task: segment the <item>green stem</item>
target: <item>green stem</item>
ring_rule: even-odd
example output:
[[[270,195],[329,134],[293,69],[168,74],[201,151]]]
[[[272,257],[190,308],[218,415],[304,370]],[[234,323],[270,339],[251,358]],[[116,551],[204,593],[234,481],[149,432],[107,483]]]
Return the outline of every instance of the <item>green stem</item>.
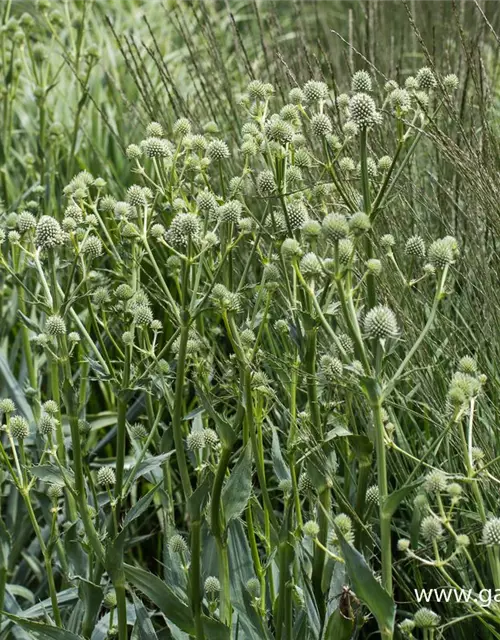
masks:
[[[205,640],[202,618],[202,595],[200,586],[201,584],[201,524],[198,518],[191,523],[191,564],[190,568],[191,592],[191,605],[193,612],[195,624],[196,640]]]

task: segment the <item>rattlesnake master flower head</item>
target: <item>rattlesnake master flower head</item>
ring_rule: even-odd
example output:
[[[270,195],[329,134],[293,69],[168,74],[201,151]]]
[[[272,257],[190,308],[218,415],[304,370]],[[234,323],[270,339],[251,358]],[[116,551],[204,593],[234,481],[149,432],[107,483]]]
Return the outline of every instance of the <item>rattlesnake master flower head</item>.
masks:
[[[218,578],[213,576],[208,576],[204,583],[204,589],[206,593],[210,595],[214,595],[220,592],[221,587],[220,582]]]
[[[28,211],[24,211],[19,214],[17,221],[17,227],[20,233],[24,233],[33,229],[36,228],[36,220],[35,216]]]
[[[103,251],[103,246],[101,240],[96,236],[88,236],[85,240],[82,246],[82,252],[87,258],[91,260],[96,259],[102,255]]]
[[[333,520],[334,524],[338,529],[348,543],[352,544],[354,540],[354,536],[353,525],[351,518],[346,514],[340,513]],[[337,537],[335,531],[334,531],[330,540],[330,543],[335,544],[338,542]]]
[[[55,421],[53,417],[46,413],[43,413],[40,417],[38,424],[38,428],[39,432],[43,435],[47,435],[52,433],[55,427]]]
[[[438,626],[440,621],[440,617],[434,612],[430,609],[425,607],[423,607],[415,612],[413,619],[414,623],[417,628],[430,628]]]
[[[320,369],[327,382],[333,382],[337,380],[342,376],[343,370],[343,366],[341,361],[337,358],[333,357],[329,355],[325,355],[321,357],[320,364]]]
[[[291,89],[288,95],[289,100],[292,104],[296,105],[301,104],[305,102],[305,97],[304,93],[300,88],[296,87],[292,89]]]
[[[318,113],[313,116],[310,123],[313,134],[318,137],[323,138],[327,136],[332,133],[332,124],[330,119],[327,115],[322,113]]]
[[[389,99],[391,105],[393,109],[397,112],[403,113],[407,113],[411,108],[411,99],[410,95],[407,90],[398,88],[391,92]]]
[[[431,69],[427,67],[423,67],[417,72],[416,79],[417,84],[419,89],[426,91],[432,89],[436,87],[437,83],[436,79]]]
[[[305,84],[303,88],[303,92],[305,99],[308,103],[315,103],[328,98],[328,88],[326,84],[322,81],[318,81],[310,80]]]
[[[393,235],[391,234],[384,234],[380,239],[380,244],[383,249],[387,251],[390,251],[395,244],[395,239]]]
[[[165,158],[171,156],[172,153],[171,146],[168,141],[162,138],[153,136],[145,139],[142,144],[143,149],[146,155],[151,158]]]
[[[465,356],[460,359],[458,366],[458,371],[466,374],[473,375],[477,373],[477,362],[473,357],[469,356]]]
[[[362,92],[367,93],[372,90],[372,80],[370,74],[363,70],[361,70],[354,73],[351,83],[351,88],[353,92]]]
[[[343,172],[348,173],[354,172],[356,168],[355,164],[352,158],[350,157],[344,157],[339,160],[339,167]]]
[[[261,588],[259,580],[257,578],[253,577],[248,580],[246,584],[246,588],[247,590],[253,598],[257,598],[260,597]]]
[[[410,547],[410,541],[407,539],[399,539],[397,543],[397,547],[399,551],[404,552],[408,551]]]
[[[312,239],[320,236],[321,230],[321,224],[316,220],[309,219],[305,221],[301,228],[301,231],[304,238]]]
[[[500,546],[500,518],[496,517],[492,518],[485,523],[483,529],[483,543],[488,546]]]
[[[273,172],[269,170],[265,170],[260,172],[257,178],[257,187],[260,194],[265,196],[273,193],[276,188],[276,185]]]
[[[438,469],[436,469],[429,472],[426,476],[424,482],[424,489],[427,493],[431,494],[446,491],[448,487],[448,478],[446,474]]]
[[[350,99],[349,106],[349,112],[351,120],[359,127],[362,128],[370,127],[377,123],[378,117],[375,102],[367,93],[357,93]]]
[[[299,477],[298,486],[300,492],[306,492],[313,491],[315,487],[313,482],[309,475],[305,472],[302,472]]]
[[[371,228],[371,224],[369,216],[365,213],[360,211],[353,214],[349,221],[349,227],[352,232],[356,234],[360,234],[366,232]]]
[[[270,141],[278,143],[282,145],[292,142],[294,131],[293,127],[287,122],[283,120],[278,116],[276,116],[267,121],[265,128],[266,136]]]
[[[307,210],[304,204],[300,201],[293,201],[288,204],[287,209],[288,217],[292,230],[301,229],[304,224],[308,218]]]
[[[63,243],[63,234],[60,226],[57,220],[51,216],[43,215],[37,223],[35,241],[36,246],[45,249],[52,249]]]
[[[378,163],[378,167],[380,171],[385,172],[389,170],[392,165],[392,161],[391,157],[386,155],[379,158]]]
[[[237,224],[240,220],[242,209],[242,205],[239,201],[235,200],[231,200],[219,208],[219,218],[222,223],[232,224]]]
[[[115,291],[115,296],[120,300],[128,300],[133,297],[133,291],[130,285],[123,283],[118,286]]]
[[[140,158],[142,155],[142,150],[139,145],[135,144],[129,144],[126,150],[126,155],[129,160],[134,160]]]
[[[349,120],[344,124],[344,128],[343,131],[347,139],[348,138],[352,138],[358,135],[359,131],[359,126],[353,120]]]
[[[149,306],[145,305],[138,305],[134,307],[133,314],[134,323],[139,326],[150,326],[154,320],[152,311]]]
[[[106,486],[111,486],[115,484],[116,480],[114,470],[110,467],[101,467],[98,471],[97,476],[97,480],[98,484]]]
[[[20,242],[21,236],[17,231],[13,230],[14,231],[10,231],[8,235],[8,239],[11,244],[16,244]]]
[[[303,524],[303,532],[306,537],[315,538],[316,538],[319,533],[320,529],[319,525],[314,521],[310,520]]]
[[[63,494],[63,486],[59,484],[52,484],[48,486],[47,491],[47,495],[53,502],[57,502],[57,501]]]
[[[382,264],[380,260],[375,258],[370,258],[372,259],[367,260],[365,264],[367,271],[371,274],[375,276],[377,276],[381,274],[382,270]]]
[[[305,278],[315,278],[321,275],[322,271],[322,267],[320,262],[317,256],[314,252],[307,252],[303,257],[300,262],[300,270]]]
[[[466,547],[470,546],[470,539],[468,535],[464,534],[459,534],[456,539],[456,543],[457,547]]]
[[[219,438],[217,433],[214,429],[208,428],[207,427],[204,431],[204,437],[206,446],[213,448],[217,447],[219,443]]]
[[[147,205],[147,192],[139,185],[131,185],[127,191],[127,201],[133,206],[137,206],[141,207]]]
[[[45,332],[49,335],[55,337],[65,335],[66,331],[66,326],[64,320],[58,315],[54,315],[48,317],[45,322]]]
[[[189,240],[195,241],[199,239],[201,227],[199,218],[195,214],[187,213],[178,213],[173,219],[167,232],[166,233],[166,239],[168,243],[175,247],[185,248],[188,244]]]
[[[296,239],[292,238],[288,238],[283,241],[281,247],[281,251],[282,255],[285,260],[292,260],[297,258],[302,255],[302,250],[299,243]]]
[[[204,448],[206,444],[205,435],[204,431],[193,431],[188,434],[186,441],[187,448],[191,451],[195,451],[200,450]]]
[[[29,433],[29,425],[26,419],[19,415],[15,415],[10,418],[9,426],[12,437],[16,439],[22,440],[28,437]]]
[[[294,158],[295,166],[301,168],[308,168],[311,163],[311,157],[307,149],[303,148],[299,148],[296,152]]]
[[[45,402],[44,402],[42,406],[43,411],[52,416],[56,415],[59,411],[59,407],[57,403],[53,400],[49,400]]]
[[[338,255],[340,264],[347,265],[353,256],[354,246],[353,242],[349,238],[345,238],[340,240],[338,244]]]
[[[451,483],[447,488],[448,493],[453,500],[457,501],[462,495],[462,488],[460,484],[456,483]]]
[[[191,125],[188,119],[184,118],[180,118],[174,123],[173,128],[173,133],[174,137],[178,137],[182,138],[190,134],[191,130]]]
[[[379,505],[380,501],[380,496],[379,489],[377,485],[371,485],[367,490],[366,496],[366,500],[368,504]]]
[[[399,330],[396,318],[392,310],[385,306],[381,305],[377,305],[368,311],[364,320],[364,328],[365,332],[369,338],[380,339],[394,338],[398,335]]]
[[[420,258],[424,258],[426,249],[424,240],[419,236],[411,236],[407,241],[405,245],[405,253],[410,256],[414,256]]]
[[[163,128],[161,124],[153,121],[147,125],[146,132],[147,136],[152,137],[156,137],[161,138],[164,134]]]
[[[169,540],[169,548],[172,553],[176,553],[180,554],[182,553],[186,553],[188,549],[187,543],[182,536],[178,534],[174,534]]]
[[[104,606],[109,609],[112,609],[116,607],[117,603],[117,598],[116,593],[114,589],[109,590],[104,596],[103,601]]]
[[[451,92],[455,91],[458,87],[459,83],[459,79],[454,73],[446,75],[443,79],[443,84],[446,90],[450,92]]]
[[[454,262],[456,255],[451,241],[445,238],[442,238],[434,241],[429,247],[428,258],[431,265],[438,269],[442,269]]]
[[[228,158],[230,154],[228,146],[223,140],[215,139],[210,142],[207,148],[207,156],[210,160],[215,161],[221,161]]]
[[[412,632],[413,631],[415,627],[415,623],[413,620],[409,619],[404,619],[398,626],[401,633],[404,637],[412,638],[413,637]]]
[[[342,239],[347,237],[349,233],[349,225],[345,216],[338,213],[332,213],[325,216],[325,217],[322,223],[323,232],[327,239],[332,242],[337,242]]]
[[[420,529],[423,539],[428,542],[432,542],[439,539],[443,534],[443,528],[441,522],[437,517],[433,515],[429,515],[424,518],[421,523]]]
[[[210,192],[205,190],[198,193],[197,200],[197,205],[200,211],[207,212],[214,212],[217,208],[217,202],[215,196]]]

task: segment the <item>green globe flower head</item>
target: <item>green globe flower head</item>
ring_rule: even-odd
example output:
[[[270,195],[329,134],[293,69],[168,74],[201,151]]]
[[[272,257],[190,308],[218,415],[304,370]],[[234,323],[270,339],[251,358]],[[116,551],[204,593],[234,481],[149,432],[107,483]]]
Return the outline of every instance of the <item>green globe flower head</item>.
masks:
[[[300,201],[293,201],[288,204],[287,208],[287,212],[290,225],[291,229],[294,230],[301,229],[305,223],[308,219],[307,211],[305,205]]]
[[[204,589],[206,593],[212,596],[220,592],[221,587],[220,582],[218,578],[214,576],[210,576],[205,579],[204,585]]]
[[[169,548],[172,553],[178,553],[176,554],[186,553],[188,549],[187,543],[182,536],[178,534],[174,534],[169,540]]]
[[[261,589],[259,580],[257,578],[253,577],[248,580],[246,584],[246,588],[250,594],[253,598],[257,598],[261,596],[260,595]]]
[[[292,238],[288,238],[283,241],[281,248],[281,252],[285,260],[290,260],[290,261],[299,257],[302,255],[302,250],[299,243],[296,239]]]
[[[416,257],[420,258],[424,258],[426,249],[424,240],[420,236],[416,235],[408,239],[405,245],[405,252],[407,255]]]
[[[57,484],[50,484],[47,489],[47,496],[49,497],[52,502],[57,502],[57,501],[63,494],[63,489],[64,489],[63,485]]]
[[[332,133],[332,124],[330,119],[327,115],[322,113],[319,113],[314,115],[311,119],[310,123],[312,132],[315,136],[320,138],[324,138]]]
[[[437,81],[431,69],[427,67],[423,67],[417,72],[416,79],[417,84],[419,89],[426,91],[433,89],[437,86]]]
[[[425,541],[430,542],[437,540],[442,537],[443,533],[443,527],[441,522],[435,515],[430,515],[423,518],[420,527],[421,534]]]
[[[328,240],[335,243],[342,239],[347,238],[349,231],[349,225],[345,216],[338,213],[330,213],[324,219],[322,225],[323,233]]]
[[[35,241],[36,246],[42,249],[52,249],[62,244],[63,242],[63,234],[58,221],[54,218],[44,214],[37,223]]]
[[[198,451],[202,449],[206,446],[205,433],[204,431],[193,431],[187,435],[186,444],[189,451]]]
[[[360,92],[367,93],[372,90],[372,80],[370,75],[367,71],[361,70],[354,73],[351,84],[351,88],[353,92]]]
[[[207,157],[214,162],[218,162],[229,158],[230,154],[228,146],[223,140],[215,139],[210,142],[207,148]]]
[[[326,100],[328,97],[328,88],[326,84],[322,81],[318,81],[310,80],[304,85],[303,90],[303,94],[307,103],[311,104],[317,102]]]
[[[483,543],[487,546],[500,546],[500,518],[495,517],[490,519],[484,524],[483,531]]]
[[[18,415],[15,415],[10,418],[9,426],[10,432],[13,438],[20,440],[27,438],[29,434],[29,425],[26,419],[22,416]]]
[[[303,524],[303,532],[306,537],[315,538],[316,538],[319,533],[320,529],[318,524],[314,521],[310,520]]]
[[[97,476],[97,480],[98,484],[106,486],[111,486],[115,484],[116,480],[114,470],[110,467],[101,467],[98,471]]]
[[[417,628],[430,628],[438,626],[440,621],[440,617],[434,612],[428,608],[424,607],[416,611],[413,618],[414,623]]]
[[[368,311],[364,320],[364,329],[367,336],[374,339],[385,339],[397,337],[399,330],[396,318],[392,310],[385,306],[381,305],[377,305]]]
[[[50,336],[56,337],[66,335],[66,326],[64,321],[62,317],[58,315],[54,315],[48,317],[45,322],[45,332]]]
[[[357,93],[350,99],[349,106],[349,113],[352,122],[360,128],[366,128],[372,126],[378,122],[378,116],[374,100],[366,93]]]
[[[52,433],[55,427],[56,423],[54,418],[50,415],[44,412],[40,417],[38,424],[38,429],[41,435],[48,435]]]
[[[448,478],[446,474],[440,470],[436,469],[429,472],[426,476],[424,482],[424,490],[429,494],[441,492],[445,492],[448,488]]]

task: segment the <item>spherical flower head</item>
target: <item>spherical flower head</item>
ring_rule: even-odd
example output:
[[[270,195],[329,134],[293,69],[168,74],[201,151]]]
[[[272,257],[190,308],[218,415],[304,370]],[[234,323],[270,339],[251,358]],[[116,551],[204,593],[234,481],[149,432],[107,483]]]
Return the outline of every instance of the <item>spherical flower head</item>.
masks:
[[[45,322],[45,331],[48,335],[56,337],[65,335],[66,331],[66,326],[64,320],[58,315],[54,315],[48,317]]]
[[[132,425],[131,424],[130,430],[131,436],[135,439],[139,440],[143,440],[147,438],[148,434],[147,430],[146,429],[142,423],[137,422]]]
[[[440,617],[434,612],[430,609],[425,607],[423,607],[415,612],[413,619],[414,623],[417,628],[430,628],[438,626],[440,621]]]
[[[470,546],[470,539],[468,535],[464,534],[459,534],[456,539],[456,543],[457,547],[460,547],[465,548],[469,546]]]
[[[259,580],[257,578],[253,577],[248,580],[246,584],[246,588],[247,590],[253,598],[257,598],[261,596],[260,595],[261,589]]]
[[[174,137],[178,138],[182,138],[190,134],[191,130],[191,124],[188,119],[182,117],[175,122],[173,126],[173,133]]]
[[[445,88],[448,92],[452,92],[456,90],[457,89],[459,84],[459,80],[457,76],[454,73],[446,75],[443,79],[443,84]]]
[[[293,201],[288,203],[287,208],[288,219],[292,230],[301,229],[304,224],[308,218],[307,210],[303,202],[299,201]]]
[[[205,440],[205,435],[204,431],[193,431],[187,435],[186,444],[189,451],[195,451],[200,450],[204,448],[206,443]]]
[[[283,241],[281,248],[281,252],[284,259],[290,261],[296,259],[302,255],[302,251],[299,243],[296,239],[292,238],[288,238]]]
[[[104,596],[103,601],[104,606],[109,609],[112,609],[116,607],[117,603],[117,598],[116,593],[114,589],[109,590]]]
[[[446,474],[438,469],[436,469],[431,471],[426,475],[424,483],[424,489],[427,493],[431,494],[446,491],[448,487],[448,478]]]
[[[276,189],[276,185],[273,172],[269,170],[265,170],[260,172],[257,178],[257,187],[260,194],[264,196],[271,194]]]
[[[19,232],[15,230],[13,230],[8,233],[8,240],[12,245],[16,244],[20,242],[21,236]]]
[[[330,242],[336,242],[347,237],[349,233],[349,225],[345,216],[338,213],[332,213],[325,216],[322,225],[323,233]]]
[[[168,544],[171,552],[179,554],[186,553],[188,549],[187,543],[182,536],[178,534],[174,534],[169,540]]]
[[[307,252],[303,257],[300,262],[300,270],[305,278],[316,278],[320,276],[322,272],[322,267],[320,262],[317,256],[314,252]]]
[[[380,243],[382,248],[386,251],[390,251],[395,244],[395,240],[393,235],[391,234],[384,234],[380,239]]]
[[[348,120],[344,125],[343,131],[347,139],[353,138],[358,135],[359,131],[359,127],[354,121],[350,120]]]
[[[453,263],[455,258],[452,244],[444,238],[433,241],[429,248],[428,257],[431,265],[438,269],[442,269]]]
[[[409,619],[404,619],[398,626],[401,633],[404,637],[413,638],[412,631],[413,631],[415,627],[415,623],[413,620]]]
[[[417,84],[419,89],[426,91],[430,90],[436,87],[437,83],[436,79],[431,69],[427,67],[423,67],[417,72],[416,79]]]
[[[219,443],[219,438],[217,433],[214,429],[208,428],[207,427],[204,431],[204,437],[206,446],[213,448],[217,447]]]
[[[222,223],[231,224],[237,224],[241,216],[242,209],[242,205],[239,201],[235,200],[231,200],[219,208],[219,218]]]
[[[36,246],[45,249],[52,249],[63,243],[63,236],[61,228],[58,221],[51,216],[43,215],[37,223],[35,241]]]
[[[200,211],[207,212],[212,212],[216,210],[217,206],[217,202],[215,197],[210,191],[205,190],[198,193],[197,199],[197,205]]]
[[[275,117],[268,120],[265,127],[266,136],[269,141],[284,145],[292,141],[294,133],[293,127],[287,122],[278,117]]]
[[[325,378],[329,382],[333,382],[337,380],[342,376],[343,370],[343,366],[341,361],[337,358],[333,357],[329,355],[323,355],[320,360],[320,368],[321,372]]]
[[[148,137],[157,137],[161,138],[164,134],[162,125],[159,123],[154,121],[149,124],[148,125],[146,129],[146,133]]]
[[[420,258],[424,258],[425,256],[426,249],[424,240],[420,236],[416,235],[408,239],[405,245],[405,252],[407,255]]]
[[[352,543],[354,539],[353,524],[351,518],[347,514],[341,513],[335,517],[333,521],[335,526],[339,529],[340,533],[343,535],[347,542]]]
[[[408,112],[411,108],[411,99],[410,95],[407,90],[398,88],[391,92],[389,97],[390,103],[392,107],[395,111],[404,114]]]
[[[132,185],[127,191],[127,201],[131,206],[135,206],[142,207],[147,205],[147,199],[145,191],[140,185]]]
[[[364,320],[364,328],[365,332],[369,338],[378,339],[385,339],[397,337],[399,330],[396,318],[392,310],[385,306],[381,305],[377,305],[368,311]]]
[[[94,291],[92,295],[94,304],[98,307],[104,306],[108,303],[110,298],[108,289],[102,286],[101,287],[97,287]]]
[[[375,505],[379,505],[380,501],[380,495],[378,485],[372,485],[367,489],[366,496],[366,501],[370,504]]]
[[[156,223],[151,226],[151,227],[149,231],[149,235],[155,240],[159,240],[163,238],[166,232],[165,227],[160,223]]]
[[[392,165],[392,161],[391,157],[386,155],[387,156],[382,156],[378,161],[378,166],[379,170],[383,172],[387,172],[391,167]]]
[[[448,493],[453,500],[457,501],[462,495],[462,489],[461,485],[455,482],[450,484],[447,488]]]
[[[218,578],[214,576],[208,576],[204,583],[204,589],[207,594],[212,596],[220,592],[221,585]]]
[[[449,393],[460,391],[467,401],[478,394],[481,390],[481,386],[479,380],[475,376],[458,371],[454,374],[450,383]]]
[[[356,234],[361,234],[366,232],[371,228],[371,224],[369,216],[365,213],[360,211],[353,214],[349,221],[349,227],[352,232]]]
[[[442,537],[443,533],[443,527],[441,522],[435,515],[430,515],[423,518],[420,527],[421,534],[425,541],[430,542],[437,540]]]
[[[477,362],[473,357],[469,356],[465,356],[460,359],[458,366],[458,371],[466,374],[473,375],[477,373]]]
[[[305,221],[301,228],[302,234],[304,238],[313,239],[319,237],[321,230],[321,224],[316,220],[309,219]]]
[[[338,255],[339,261],[341,265],[348,265],[353,256],[354,248],[354,244],[349,238],[345,238],[338,242]]]
[[[314,490],[314,484],[312,480],[308,474],[304,472],[302,472],[299,477],[298,487],[300,492],[309,492]]]
[[[142,146],[145,153],[149,158],[165,158],[171,156],[171,148],[169,143],[165,139],[158,137],[154,136],[150,136],[144,140]]]
[[[418,83],[415,77],[413,76],[409,76],[405,81],[405,88],[409,91],[414,91],[418,89]]]
[[[29,434],[29,425],[26,419],[22,416],[18,415],[15,415],[10,418],[9,429],[10,427],[10,432],[13,438],[20,440],[27,438]]]
[[[320,528],[316,521],[310,520],[303,524],[303,532],[306,537],[315,538],[316,538],[319,533],[320,529]]]
[[[41,435],[48,435],[52,433],[55,427],[55,421],[53,417],[47,413],[43,413],[40,417],[38,424],[38,429]]]
[[[381,261],[375,258],[370,258],[372,259],[367,260],[365,264],[367,271],[372,275],[377,276],[381,274],[382,270],[382,265]]]
[[[224,141],[219,139],[215,139],[210,142],[207,148],[207,157],[214,162],[221,161],[225,159],[229,158],[230,154],[229,149],[227,145]]]
[[[36,228],[36,220],[35,216],[28,211],[24,211],[19,214],[17,221],[17,228],[21,234],[29,231]]]
[[[349,106],[349,112],[351,120],[355,124],[360,128],[365,128],[373,126],[377,121],[377,114],[375,102],[367,93],[357,93],[350,99]]]
[[[248,84],[247,89],[247,93],[251,100],[256,101],[263,101],[267,99],[268,95],[265,84],[259,80],[253,80]]]
[[[483,531],[483,543],[488,546],[500,546],[500,518],[496,517],[490,519],[484,524]]]
[[[397,543],[397,547],[399,551],[404,552],[408,551],[410,547],[410,540],[406,539],[399,539]]]
[[[103,246],[101,240],[97,236],[89,235],[85,240],[82,246],[81,251],[87,258],[91,260],[99,258],[103,252]]]
[[[153,321],[153,313],[148,305],[137,305],[134,309],[133,313],[134,323],[138,326],[150,326]]]
[[[328,98],[328,88],[326,84],[321,81],[310,80],[303,86],[303,92],[306,102],[310,104],[313,103],[325,100]]]
[[[324,138],[332,133],[332,124],[330,118],[326,114],[320,113],[316,113],[311,119],[310,126],[311,124],[311,129],[314,135],[320,138]]]
[[[304,103],[305,101],[305,97],[303,92],[300,88],[296,87],[292,89],[291,89],[288,95],[289,102],[294,105],[299,105]]]
[[[294,162],[296,167],[301,168],[308,168],[311,163],[311,158],[309,152],[304,148],[299,148],[295,153]]]
[[[190,239],[191,240],[195,241],[199,239],[200,231],[200,220],[195,214],[189,213],[178,213],[173,219],[169,228],[166,234],[167,241],[175,247],[186,247]]]
[[[133,297],[133,291],[130,285],[124,283],[118,286],[115,291],[115,295],[118,299],[123,301],[128,300]]]
[[[42,408],[44,412],[52,416],[56,415],[59,411],[59,407],[57,403],[53,400],[49,400],[44,403],[43,402]]]
[[[351,88],[353,92],[362,92],[367,93],[372,90],[372,80],[370,74],[364,70],[360,70],[355,73],[352,78],[351,84]]]
[[[129,144],[126,150],[126,157],[130,160],[134,160],[140,158],[142,154],[142,150],[139,145],[135,144]]]
[[[57,484],[50,484],[47,489],[47,495],[52,502],[57,502],[57,501],[63,494],[63,485]]]
[[[98,471],[97,476],[97,480],[98,484],[105,486],[110,486],[114,485],[116,481],[115,472],[111,467],[107,466],[108,467],[101,467]]]

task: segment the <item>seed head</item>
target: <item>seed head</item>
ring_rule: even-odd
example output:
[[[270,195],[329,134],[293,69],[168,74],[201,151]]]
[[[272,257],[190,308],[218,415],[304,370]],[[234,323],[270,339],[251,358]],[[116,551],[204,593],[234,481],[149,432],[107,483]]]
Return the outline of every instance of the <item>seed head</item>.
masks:
[[[385,306],[381,305],[377,305],[368,311],[365,317],[364,324],[365,332],[369,338],[382,339],[392,338],[396,337],[399,331],[396,318],[392,310]]]
[[[448,479],[445,473],[437,469],[431,471],[426,475],[424,483],[424,490],[430,494],[434,493],[443,492],[447,490],[448,486]]]
[[[164,135],[163,128],[161,124],[157,122],[152,122],[147,126],[146,130],[146,133],[148,137],[155,137],[160,138]]]
[[[207,148],[207,156],[210,160],[215,161],[221,161],[228,158],[230,155],[229,149],[227,145],[223,140],[215,139],[210,142]]]
[[[248,580],[246,584],[246,588],[250,594],[253,598],[257,598],[260,597],[260,590],[261,592],[260,584],[259,580],[257,578],[253,577]]]
[[[213,576],[208,576],[204,583],[204,588],[205,592],[209,595],[214,595],[219,593],[221,586],[218,578]]]
[[[379,505],[380,501],[380,497],[378,485],[371,485],[367,490],[366,496],[366,500],[369,504],[378,505]]]
[[[114,470],[110,466],[106,467],[102,467],[98,470],[97,477],[98,484],[107,486],[111,486],[115,484],[116,480]]]
[[[428,256],[430,264],[436,268],[441,269],[453,263],[455,258],[452,245],[449,241],[444,238],[434,241],[430,246]]]
[[[341,361],[337,358],[327,355],[323,355],[320,361],[320,367],[321,371],[325,378],[329,382],[333,382],[337,380],[342,376],[343,370],[343,366]]]
[[[421,607],[414,615],[413,620],[416,627],[421,628],[430,628],[438,626],[440,621],[440,617],[430,609],[425,607]]]
[[[353,214],[349,221],[349,227],[352,232],[356,234],[361,234],[366,232],[371,228],[371,224],[369,216],[365,213],[360,211]]]
[[[191,125],[188,119],[184,118],[180,118],[174,123],[173,128],[173,133],[174,137],[178,138],[182,138],[190,134],[191,130]]]
[[[442,536],[443,532],[443,528],[441,522],[437,517],[433,515],[429,515],[422,519],[420,528],[422,536],[426,542],[432,542],[438,540]],[[500,536],[499,538],[499,544],[500,542]]]
[[[38,222],[36,228],[35,245],[43,249],[51,249],[63,243],[63,236],[61,228],[57,220],[51,216],[43,215]]]
[[[195,451],[200,450],[204,448],[206,444],[204,431],[192,431],[187,437],[186,441],[187,447],[189,451]]]
[[[228,224],[232,223],[237,224],[241,216],[242,209],[242,205],[239,201],[235,200],[231,200],[219,208],[219,217],[222,222]]]
[[[351,86],[352,92],[362,92],[367,93],[372,90],[372,82],[370,74],[364,70],[360,70],[355,73],[352,78]]]
[[[409,550],[410,546],[410,541],[407,539],[399,539],[397,543],[397,547],[399,551],[405,552]]]
[[[492,518],[485,523],[483,529],[483,543],[488,546],[500,546],[500,518],[496,517]]]
[[[306,537],[315,538],[316,538],[319,533],[320,529],[319,525],[314,521],[310,520],[303,524],[303,532]]]
[[[349,106],[349,112],[351,120],[360,128],[364,128],[372,126],[377,122],[377,113],[374,100],[367,93],[357,93],[350,99]]]
[[[15,415],[10,418],[9,426],[12,437],[16,439],[22,440],[28,437],[29,433],[29,425],[26,419],[19,415]]]
[[[52,433],[55,427],[55,421],[53,417],[47,413],[43,413],[40,417],[40,419],[38,424],[38,428],[39,432],[43,435],[47,435]]]
[[[430,68],[424,67],[417,72],[416,79],[417,84],[419,89],[426,91],[433,89],[437,84],[436,78]]]
[[[172,153],[170,144],[165,139],[158,137],[154,136],[150,136],[143,141],[143,148],[146,155],[151,158],[164,158],[169,157]]]
[[[180,554],[182,553],[186,553],[188,549],[187,545],[183,537],[178,534],[174,534],[169,540],[169,548],[172,553],[176,553]]]
[[[318,113],[313,116],[311,120],[311,128],[314,135],[320,138],[323,138],[332,133],[332,124],[330,119],[327,115],[322,113]]]
[[[305,84],[303,88],[303,92],[305,99],[309,103],[314,103],[328,98],[328,87],[324,82],[311,80]]]
[[[323,232],[327,239],[332,242],[337,242],[342,239],[347,237],[349,233],[349,225],[345,216],[337,213],[330,213],[324,219],[322,225]]]
[[[96,259],[102,255],[103,249],[102,243],[100,239],[96,236],[88,236],[85,240],[82,246],[81,250],[84,255],[91,260]]]
[[[63,485],[57,484],[50,484],[47,489],[47,495],[50,499],[53,502],[57,502],[57,501],[63,494]]]
[[[257,180],[257,187],[260,194],[265,196],[270,194],[275,191],[276,185],[273,172],[269,170],[264,170],[258,175]]]
[[[57,336],[61,336],[66,334],[66,328],[64,320],[58,315],[54,315],[47,318],[45,324],[45,331],[48,335],[56,337]]]
[[[451,92],[455,91],[458,87],[459,83],[459,81],[458,77],[454,74],[447,74],[443,79],[443,84],[446,90],[450,92]]]
[[[305,254],[301,260],[300,265],[300,270],[305,278],[315,278],[321,275],[322,271],[322,267],[320,262],[318,258],[315,253],[311,252]]]
[[[477,373],[477,364],[475,359],[469,356],[465,356],[460,359],[458,366],[459,371],[466,374],[473,375]]]
[[[405,253],[410,256],[414,256],[420,258],[425,258],[425,243],[423,239],[419,236],[411,236],[407,241],[405,245]]]
[[[17,221],[17,228],[21,234],[36,228],[36,220],[35,216],[28,211],[24,211],[19,214]]]
[[[131,160],[138,159],[142,154],[142,150],[139,145],[135,144],[129,144],[126,150],[126,155],[129,160]]]

